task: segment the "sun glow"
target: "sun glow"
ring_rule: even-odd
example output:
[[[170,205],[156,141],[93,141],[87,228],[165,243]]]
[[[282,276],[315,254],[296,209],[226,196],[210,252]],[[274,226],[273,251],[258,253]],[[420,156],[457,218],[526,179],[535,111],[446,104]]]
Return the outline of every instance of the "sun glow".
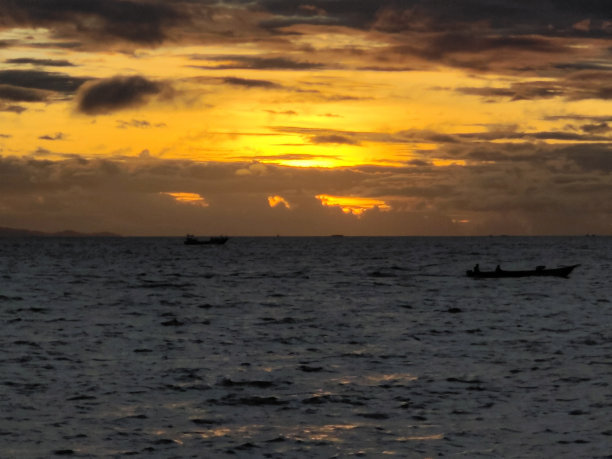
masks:
[[[433,165],[438,167],[451,166],[464,166],[467,164],[465,160],[461,160],[441,159],[433,159],[432,162]]]
[[[331,207],[333,206],[340,207],[345,214],[351,214],[360,217],[367,211],[376,208],[382,211],[388,211],[392,208],[385,201],[371,198],[334,196],[322,194],[315,197],[320,200],[323,206]]]
[[[209,205],[206,201],[204,197],[197,193],[181,192],[163,192],[159,194],[171,196],[176,202],[203,207],[208,207]]]
[[[270,207],[275,207],[279,205],[283,205],[285,208],[290,209],[291,207],[289,203],[282,197],[277,195],[273,196],[269,196],[268,198],[268,202]]]

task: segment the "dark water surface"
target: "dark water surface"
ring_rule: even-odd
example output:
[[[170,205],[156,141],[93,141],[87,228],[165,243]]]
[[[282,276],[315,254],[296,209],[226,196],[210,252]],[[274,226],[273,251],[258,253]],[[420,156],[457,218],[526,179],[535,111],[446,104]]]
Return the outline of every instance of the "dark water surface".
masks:
[[[20,458],[65,456],[78,457],[401,457],[612,458],[612,237],[548,238],[233,238],[224,246],[184,246],[178,238],[0,239],[0,458]],[[547,278],[472,280],[463,274],[478,261],[482,269],[493,269],[499,262],[507,270],[582,263],[569,279]]]

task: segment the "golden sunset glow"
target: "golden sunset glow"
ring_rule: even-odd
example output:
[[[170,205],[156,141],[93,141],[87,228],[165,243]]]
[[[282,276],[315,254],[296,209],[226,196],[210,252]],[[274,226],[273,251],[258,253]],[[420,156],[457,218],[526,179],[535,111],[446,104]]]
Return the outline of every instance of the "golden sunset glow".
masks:
[[[272,207],[276,207],[277,205],[281,205],[288,209],[292,208],[291,207],[289,203],[282,197],[280,196],[269,196],[268,198],[268,202],[271,208]]]
[[[79,203],[89,202],[104,229],[141,234],[183,233],[182,227],[205,222],[227,232],[238,215],[266,235],[289,230],[305,234],[332,229],[354,234],[487,234],[612,233],[612,214],[607,197],[611,191],[612,99],[610,95],[611,41],[608,13],[582,6],[567,10],[556,4],[538,8],[505,1],[505,24],[487,0],[479,8],[462,9],[460,2],[441,8],[421,2],[364,2],[350,6],[325,0],[313,5],[263,1],[243,2],[108,0],[105,7],[76,2],[0,3],[4,20],[0,26],[0,169],[3,191],[0,200],[6,225],[52,229],[89,224]],[[181,216],[171,227],[162,219],[142,226],[128,217],[149,208],[148,215],[164,215],[172,204]],[[41,197],[57,211],[53,218],[34,210]],[[282,208],[293,210],[282,222],[270,218]],[[342,209],[343,219],[324,211],[330,206]],[[368,227],[361,215],[380,222]]]
[[[340,207],[344,213],[360,216],[368,210],[375,208],[386,212],[392,208],[383,201],[375,199],[354,197],[347,197],[323,195],[317,195],[316,198],[320,200],[322,205],[330,207]]]
[[[208,207],[208,204],[203,197],[196,193],[178,192],[168,192],[164,193],[161,193],[170,196],[175,200],[180,203],[195,205],[203,207]]]

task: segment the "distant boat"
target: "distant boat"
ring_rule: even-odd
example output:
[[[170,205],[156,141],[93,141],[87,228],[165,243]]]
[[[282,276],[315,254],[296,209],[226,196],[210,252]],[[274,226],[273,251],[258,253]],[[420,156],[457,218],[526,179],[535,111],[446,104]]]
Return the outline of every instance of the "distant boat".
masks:
[[[494,271],[481,271],[477,269],[473,270],[469,270],[465,273],[468,277],[477,278],[503,278],[518,277],[541,276],[568,277],[573,270],[581,265],[577,264],[575,265],[555,268],[547,269],[543,266],[539,266],[534,270],[503,270],[499,267]]]
[[[187,234],[183,244],[188,245],[221,245],[226,243],[229,237],[225,236],[221,236],[211,237],[207,240],[201,240],[197,239],[194,235]]]

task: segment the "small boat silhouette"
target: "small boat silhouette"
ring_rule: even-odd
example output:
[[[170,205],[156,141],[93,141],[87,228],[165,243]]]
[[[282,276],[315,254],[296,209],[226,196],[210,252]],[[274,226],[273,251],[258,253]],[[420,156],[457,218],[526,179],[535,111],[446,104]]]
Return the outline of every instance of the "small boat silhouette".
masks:
[[[222,245],[226,243],[229,237],[225,236],[221,236],[211,237],[207,240],[202,240],[198,239],[193,235],[187,234],[183,244],[188,245]]]
[[[568,277],[573,270],[580,265],[574,265],[548,269],[543,266],[539,266],[532,270],[503,270],[498,266],[495,271],[480,271],[477,264],[473,270],[469,270],[465,273],[468,277],[477,278],[497,278],[518,277],[541,276]]]

